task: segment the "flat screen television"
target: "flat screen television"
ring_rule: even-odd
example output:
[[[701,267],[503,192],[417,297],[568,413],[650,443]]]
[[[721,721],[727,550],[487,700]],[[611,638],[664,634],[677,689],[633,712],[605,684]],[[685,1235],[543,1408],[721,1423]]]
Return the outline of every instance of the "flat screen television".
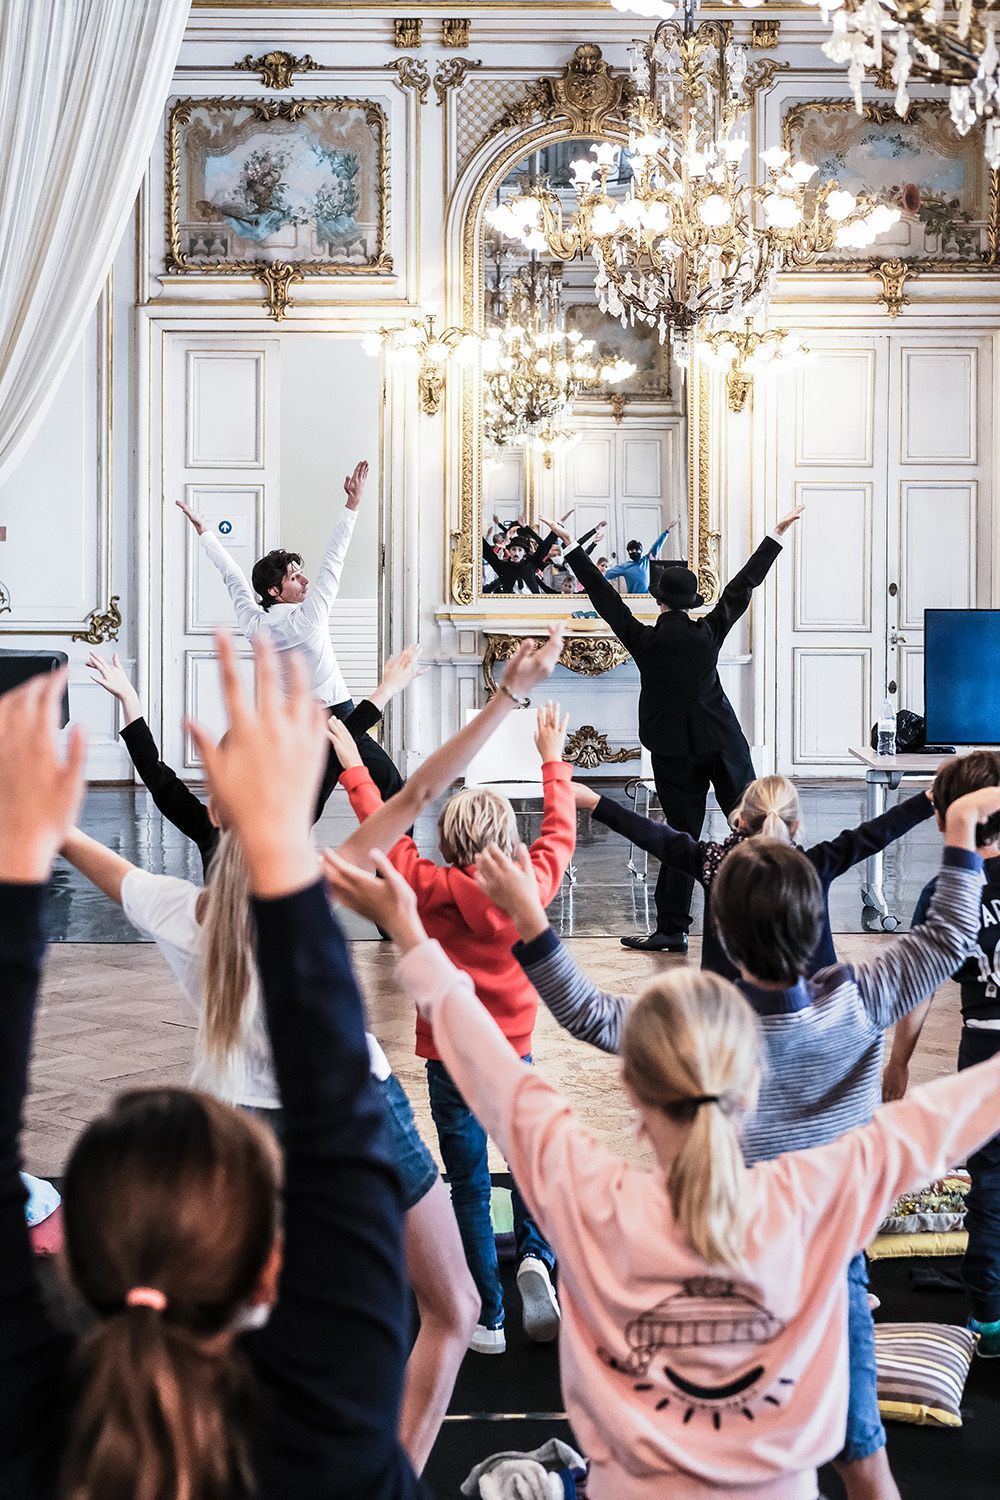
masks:
[[[929,609],[925,611],[924,692],[927,742],[963,745],[1000,745],[1000,610],[978,609]]]

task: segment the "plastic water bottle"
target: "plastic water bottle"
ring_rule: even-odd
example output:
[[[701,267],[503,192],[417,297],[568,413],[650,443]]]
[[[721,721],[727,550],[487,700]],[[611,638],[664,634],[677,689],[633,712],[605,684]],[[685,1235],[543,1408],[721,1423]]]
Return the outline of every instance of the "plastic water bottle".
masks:
[[[896,717],[891,699],[887,696],[884,701],[877,723],[877,755],[882,756],[894,756],[896,752]]]

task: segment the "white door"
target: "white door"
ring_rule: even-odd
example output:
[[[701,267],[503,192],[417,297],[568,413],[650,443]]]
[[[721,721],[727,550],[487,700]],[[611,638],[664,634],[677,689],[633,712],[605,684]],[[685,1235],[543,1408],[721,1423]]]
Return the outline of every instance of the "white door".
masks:
[[[978,537],[989,535],[988,455],[991,443],[991,348],[989,338],[844,334],[835,340],[809,336],[817,358],[798,373],[793,425],[772,410],[777,466],[774,514],[804,501],[807,511],[791,537],[791,559],[777,573],[777,764],[780,771],[801,776],[843,775],[855,770],[848,747],[865,743],[886,692],[897,706],[922,711],[922,611],[933,604],[966,607],[988,597],[988,563],[977,564]]]
[[[584,415],[574,421],[581,438],[560,461],[561,512],[575,511],[569,525],[572,532],[579,536],[603,519],[607,524],[606,538],[600,550],[614,563],[626,560],[626,543],[634,537],[648,549],[670,519],[686,514],[685,466],[680,421],[677,417],[632,416],[627,413],[619,425],[610,418]],[[664,557],[683,556],[683,540],[672,535],[661,550]]]

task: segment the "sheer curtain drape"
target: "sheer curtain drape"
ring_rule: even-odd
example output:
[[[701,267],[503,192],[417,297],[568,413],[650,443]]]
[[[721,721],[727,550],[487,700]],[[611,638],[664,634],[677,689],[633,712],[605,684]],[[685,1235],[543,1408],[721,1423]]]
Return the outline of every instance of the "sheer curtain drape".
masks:
[[[0,483],[12,471],[42,419],[95,306],[136,197],[162,116],[191,0],[0,0]]]

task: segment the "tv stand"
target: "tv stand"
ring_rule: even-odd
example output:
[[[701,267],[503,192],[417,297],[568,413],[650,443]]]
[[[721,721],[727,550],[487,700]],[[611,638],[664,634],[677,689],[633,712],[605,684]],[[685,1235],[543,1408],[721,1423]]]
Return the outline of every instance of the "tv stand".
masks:
[[[886,810],[887,790],[898,788],[905,775],[932,778],[939,766],[954,753],[949,749],[928,747],[922,752],[912,752],[891,756],[881,756],[867,747],[850,747],[849,754],[864,765],[867,788],[867,821],[879,816]],[[900,926],[900,918],[889,910],[883,891],[883,854],[881,850],[866,859],[865,880],[862,886],[862,919],[865,925],[880,927],[883,931],[892,931]]]

